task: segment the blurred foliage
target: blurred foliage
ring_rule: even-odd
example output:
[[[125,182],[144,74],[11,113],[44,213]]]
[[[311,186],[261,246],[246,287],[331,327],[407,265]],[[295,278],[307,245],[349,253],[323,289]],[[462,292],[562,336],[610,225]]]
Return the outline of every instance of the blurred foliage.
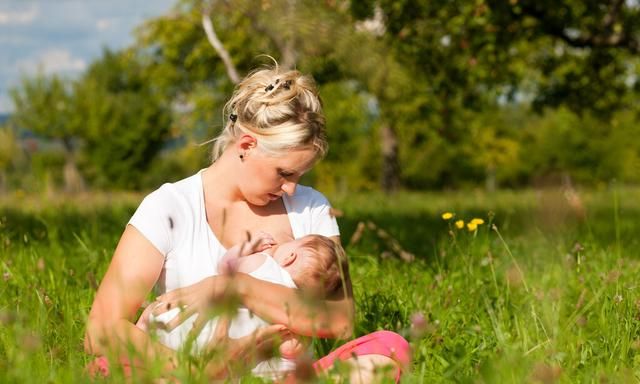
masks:
[[[209,164],[209,145],[198,146],[216,136],[223,124],[221,109],[234,88],[221,59],[208,42],[202,26],[203,13],[208,15],[239,73],[244,74],[258,66],[272,64],[269,54],[281,64],[312,74],[318,82],[325,107],[331,151],[305,180],[326,191],[341,193],[399,186],[410,189],[484,186],[489,189],[570,182],[593,184],[614,179],[634,183],[640,180],[640,143],[627,139],[638,135],[640,76],[639,43],[640,7],[637,3],[613,0],[603,2],[510,0],[487,0],[440,2],[398,0],[273,2],[253,0],[223,1],[179,0],[168,14],[145,22],[136,29],[136,43],[120,52],[107,51],[76,81],[41,75],[26,79],[11,93],[17,110],[11,119],[14,126],[61,142],[66,153],[64,168],[76,163],[89,185],[99,188],[153,188],[164,181],[179,179]],[[2,161],[4,171],[19,172]]]
[[[135,51],[127,50],[117,53],[106,50],[100,60],[92,64],[75,88],[76,112],[73,117],[72,124],[78,126],[83,140],[83,153],[82,162],[86,174],[95,186],[106,188],[140,188],[139,179],[150,166],[150,161],[159,152],[168,133],[170,125],[169,102],[156,92],[152,79]]]

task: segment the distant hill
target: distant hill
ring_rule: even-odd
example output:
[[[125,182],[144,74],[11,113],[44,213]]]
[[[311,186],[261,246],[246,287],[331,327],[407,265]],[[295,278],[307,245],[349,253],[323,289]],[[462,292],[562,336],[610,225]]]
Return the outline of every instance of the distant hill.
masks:
[[[9,119],[11,115],[10,114],[6,114],[0,113],[0,124],[2,124]]]

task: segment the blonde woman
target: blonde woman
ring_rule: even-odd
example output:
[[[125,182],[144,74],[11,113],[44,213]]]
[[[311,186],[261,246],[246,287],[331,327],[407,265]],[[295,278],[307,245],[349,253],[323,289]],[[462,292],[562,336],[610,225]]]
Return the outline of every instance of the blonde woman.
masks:
[[[310,234],[326,235],[340,245],[339,230],[326,197],[311,188],[298,185],[298,180],[328,151],[321,102],[312,79],[296,71],[281,71],[274,68],[254,71],[240,83],[225,108],[225,129],[214,142],[212,164],[194,175],[174,183],[165,184],[144,199],[126,227],[95,297],[88,319],[84,349],[95,355],[125,355],[132,348],[146,359],[159,359],[164,362],[167,374],[177,366],[177,353],[155,341],[134,325],[137,311],[154,286],[162,303],[155,311],[157,315],[179,306],[184,311],[168,325],[170,329],[196,314],[195,328],[200,329],[210,317],[210,308],[230,295],[239,297],[244,306],[273,325],[267,326],[244,338],[228,340],[228,359],[248,358],[261,345],[291,332],[299,335],[329,338],[348,338],[352,335],[354,308],[346,259],[342,267],[343,287],[337,296],[324,301],[311,303],[291,288],[263,281],[241,273],[230,276],[215,273],[219,260],[228,248],[246,241],[248,235],[267,229],[278,244]],[[320,374],[330,369],[336,360],[343,360],[359,368],[357,377],[366,380],[375,367],[391,364],[397,380],[409,361],[407,342],[396,333],[381,331],[351,341],[314,364],[315,371]],[[225,377],[224,364],[212,362],[207,371],[213,377]],[[91,366],[108,375],[108,361],[102,357]]]

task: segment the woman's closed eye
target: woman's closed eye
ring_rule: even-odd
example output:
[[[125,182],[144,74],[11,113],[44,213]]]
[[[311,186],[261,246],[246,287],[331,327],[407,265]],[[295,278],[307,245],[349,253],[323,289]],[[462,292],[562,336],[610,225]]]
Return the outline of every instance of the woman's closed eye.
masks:
[[[278,169],[278,174],[282,177],[284,178],[288,178],[294,175],[295,173],[290,171],[286,171],[281,169]]]

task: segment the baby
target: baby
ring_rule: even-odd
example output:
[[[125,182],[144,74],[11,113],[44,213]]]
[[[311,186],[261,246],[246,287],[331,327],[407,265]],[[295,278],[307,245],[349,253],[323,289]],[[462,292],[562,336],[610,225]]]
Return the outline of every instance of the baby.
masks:
[[[341,285],[341,280],[339,263],[342,259],[342,248],[329,238],[321,235],[310,235],[277,245],[270,234],[262,232],[249,241],[229,249],[218,263],[218,274],[246,273],[256,278],[293,288],[298,288],[308,294],[321,298],[325,298],[335,292]],[[221,337],[238,338],[249,335],[257,329],[269,324],[241,306],[233,318],[225,315],[210,319],[193,341],[194,352],[204,351],[211,342]],[[140,328],[147,329],[149,325],[156,325],[151,327],[161,343],[176,350],[182,347],[188,339],[196,317],[192,316],[171,331],[165,331],[162,327],[180,313],[180,309],[176,308],[156,316],[150,312],[156,307],[151,304],[144,312],[137,323]],[[292,359],[305,351],[299,339],[293,338],[283,342],[279,348],[282,358],[275,358],[261,363],[252,371],[256,374],[264,376],[266,372],[281,372],[295,368]]]

